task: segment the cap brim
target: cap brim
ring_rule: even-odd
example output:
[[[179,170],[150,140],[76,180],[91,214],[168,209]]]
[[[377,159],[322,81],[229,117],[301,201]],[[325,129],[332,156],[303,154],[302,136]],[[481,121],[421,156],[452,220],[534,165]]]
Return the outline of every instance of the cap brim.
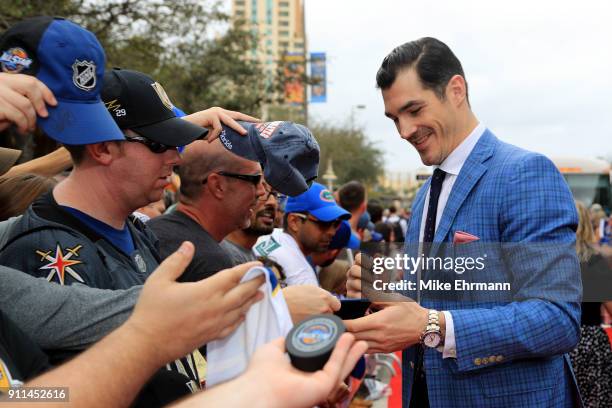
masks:
[[[16,162],[20,156],[22,152],[19,150],[12,149],[0,147],[0,176],[7,172]]]
[[[327,222],[338,219],[350,219],[350,213],[342,208],[336,205],[330,205],[314,210],[310,211],[310,213],[319,220]]]
[[[38,123],[47,135],[53,139],[61,143],[71,145],[81,145],[97,143],[106,141],[125,140],[125,137],[102,102],[90,103],[77,103],[58,100],[58,106],[48,108],[49,114],[47,118],[38,117]]]
[[[179,117],[174,117],[159,122],[143,126],[130,128],[135,132],[142,136],[159,143],[169,146],[183,146],[203,137],[208,133],[208,129],[201,127]]]
[[[338,228],[336,232],[329,245],[329,249],[340,249],[346,247],[346,246],[350,240],[351,230],[350,223],[349,225],[348,221],[343,221]]]
[[[360,245],[360,241],[356,234],[352,233],[351,227],[348,221],[344,220],[339,227],[336,233],[330,242],[329,249],[343,249],[341,248],[359,249]]]

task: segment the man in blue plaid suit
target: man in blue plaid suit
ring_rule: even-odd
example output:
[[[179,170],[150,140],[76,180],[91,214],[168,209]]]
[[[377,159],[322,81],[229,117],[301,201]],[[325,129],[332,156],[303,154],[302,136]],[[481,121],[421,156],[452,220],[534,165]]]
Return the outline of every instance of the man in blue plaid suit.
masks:
[[[468,281],[510,284],[507,292],[450,290],[442,293],[430,289],[409,293],[417,302],[381,303],[378,312],[346,323],[348,330],[369,343],[369,352],[389,352],[403,350],[403,405],[414,407],[569,407],[582,405],[567,353],[576,346],[579,338],[581,284],[579,264],[574,250],[575,232],[578,220],[571,194],[561,175],[547,158],[500,141],[472,113],[468,98],[467,84],[460,62],[445,44],[433,38],[423,38],[397,47],[383,61],[377,75],[377,85],[381,89],[387,116],[394,121],[401,137],[415,147],[425,165],[434,165],[434,174],[420,190],[414,201],[404,252],[412,256],[439,257],[466,255],[484,256],[486,266],[483,270],[461,273],[458,268],[420,267],[405,275],[412,280],[451,282],[460,277]],[[362,269],[359,255],[354,266],[349,270],[348,295],[361,298],[362,293],[374,300],[371,275]]]

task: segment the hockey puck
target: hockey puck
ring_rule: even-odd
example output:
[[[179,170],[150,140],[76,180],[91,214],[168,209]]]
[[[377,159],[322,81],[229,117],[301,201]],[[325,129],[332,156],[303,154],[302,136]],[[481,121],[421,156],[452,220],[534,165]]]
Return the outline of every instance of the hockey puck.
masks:
[[[316,315],[308,318],[292,328],[286,338],[286,348],[293,366],[301,371],[312,372],[322,369],[328,360],[339,338],[345,331],[345,327],[341,319],[334,315],[325,314],[327,315]]]

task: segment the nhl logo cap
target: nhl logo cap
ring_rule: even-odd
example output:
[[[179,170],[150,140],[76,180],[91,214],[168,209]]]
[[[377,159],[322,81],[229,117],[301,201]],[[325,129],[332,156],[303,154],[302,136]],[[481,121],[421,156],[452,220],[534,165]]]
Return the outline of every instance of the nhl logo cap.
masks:
[[[102,89],[102,99],[114,120],[121,129],[129,129],[150,140],[170,146],[182,146],[202,137],[207,134],[208,129],[198,126],[176,116],[173,105],[161,85],[145,74],[140,72],[126,69],[115,68],[106,72],[104,79],[104,85]]]
[[[0,36],[0,71],[10,73],[20,73],[34,76],[43,82],[54,94],[58,102],[57,106],[48,108],[49,116],[45,118],[38,118],[38,123],[47,135],[61,143],[71,145],[82,145],[114,140],[125,140],[124,136],[106,109],[100,98],[105,62],[105,54],[95,35],[67,19],[43,16],[28,19],[14,25]]]
[[[223,129],[219,138],[226,149],[235,154],[246,159],[259,162],[264,170],[264,177],[267,183],[283,194],[290,196],[296,196],[305,192],[317,177],[320,151],[319,145],[308,128],[302,125],[286,121],[274,121],[261,123],[239,122],[248,132],[245,137],[228,126],[222,125]]]

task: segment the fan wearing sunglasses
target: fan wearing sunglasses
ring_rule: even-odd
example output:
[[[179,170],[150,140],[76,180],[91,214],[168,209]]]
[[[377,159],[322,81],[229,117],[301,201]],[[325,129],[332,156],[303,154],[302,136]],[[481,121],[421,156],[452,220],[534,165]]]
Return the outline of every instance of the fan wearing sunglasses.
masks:
[[[342,221],[350,218],[350,213],[338,206],[331,192],[319,183],[313,183],[311,187],[304,193],[295,197],[289,197],[285,209],[283,230],[277,229],[270,234],[259,238],[252,251],[258,256],[268,256],[282,266],[285,272],[287,285],[318,285],[318,281],[313,268],[305,258],[311,254],[324,252],[328,250],[330,243]]]
[[[248,228],[256,208],[267,193],[262,176],[262,170],[259,162],[249,160],[238,156],[225,149],[218,139],[210,143],[203,141],[196,141],[186,148],[178,172],[180,179],[179,203],[175,212],[152,219],[148,224],[158,237],[162,256],[168,255],[176,250],[185,239],[195,243],[196,251],[193,260],[180,279],[187,281],[196,281],[211,276],[220,270],[233,266],[232,259],[219,243],[230,233],[238,229]]]
[[[57,105],[39,124],[47,135],[65,146],[71,155],[73,171],[51,191],[34,202],[11,230],[11,235],[0,254],[0,264],[10,266],[61,285],[82,284],[101,289],[125,289],[142,284],[158,265],[160,258],[155,245],[155,238],[145,225],[129,217],[134,210],[160,198],[173,167],[181,161],[176,146],[185,145],[205,135],[207,131],[198,124],[175,117],[172,105],[161,85],[146,75],[138,72],[118,69],[104,73],[104,53],[93,34],[67,20],[42,17],[15,25],[10,35],[3,33],[1,41],[30,44],[32,33],[39,33],[37,38],[47,38],[43,31],[69,40],[47,44],[46,52],[36,57],[36,65],[41,72],[50,72],[44,79],[54,93]],[[199,386],[199,380],[188,358],[169,364],[175,371],[159,371],[160,389],[173,389],[162,393],[177,396]],[[51,358],[57,362],[72,356],[74,351],[50,350]],[[191,120],[203,120],[201,114]],[[82,71],[76,76],[77,64]]]
[[[174,166],[181,162],[177,148],[204,136],[206,129],[176,117],[162,87],[149,77],[136,71],[114,70],[95,78],[96,82],[105,84],[90,91],[98,101],[79,112],[64,112],[63,120],[56,122],[56,140],[62,142],[70,153],[73,164],[73,171],[51,191],[36,200],[12,230],[15,234],[10,237],[0,256],[0,263],[62,285],[77,283],[101,289],[126,289],[142,284],[159,264],[160,257],[155,244],[155,238],[145,225],[129,217],[135,210],[160,198]],[[171,364],[172,371],[162,370],[159,377],[168,395],[180,395],[199,385],[199,379],[188,357]],[[53,350],[49,352],[54,361],[60,362],[76,353],[63,350]],[[71,84],[70,75],[65,79]]]

